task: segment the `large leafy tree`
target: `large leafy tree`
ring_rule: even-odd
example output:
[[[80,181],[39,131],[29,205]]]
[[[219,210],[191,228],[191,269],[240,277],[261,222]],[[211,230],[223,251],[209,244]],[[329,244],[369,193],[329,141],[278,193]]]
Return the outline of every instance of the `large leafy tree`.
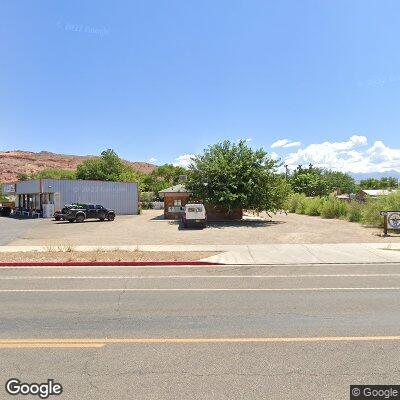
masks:
[[[31,175],[31,179],[56,179],[69,180],[76,179],[76,173],[75,171],[56,168],[51,168],[43,170]]]
[[[158,193],[160,190],[165,189],[171,186],[178,184],[180,180],[180,176],[187,175],[187,170],[180,166],[175,166],[171,164],[164,164],[154,169],[150,174],[143,177],[143,190],[145,191]]]
[[[141,180],[141,175],[117,156],[114,150],[108,149],[101,153],[101,157],[86,160],[77,167],[76,179],[91,180],[117,181],[132,182],[137,182]]]
[[[327,170],[323,170],[323,177],[325,178],[329,192],[339,189],[344,193],[353,193],[357,190],[357,186],[354,178],[349,174],[338,171]]]
[[[338,171],[333,171],[314,167],[310,166],[311,167],[304,169],[300,166],[293,172],[289,179],[293,191],[297,193],[303,193],[307,196],[325,196],[338,189],[343,192],[350,193],[354,192],[356,188],[355,180],[348,174]]]
[[[397,178],[393,177],[382,177],[381,179],[371,178],[366,179],[360,181],[360,187],[363,189],[380,189],[397,188],[398,186],[398,182]]]
[[[245,142],[241,141],[237,144],[227,141],[214,145],[204,150],[203,154],[194,157],[190,166],[188,179],[186,186],[194,198],[201,199],[207,204],[224,207],[230,210],[237,208],[251,209],[257,211],[276,211],[281,209],[290,189],[288,185],[282,177],[276,173],[277,161],[273,160],[263,149],[254,150],[247,146]]]

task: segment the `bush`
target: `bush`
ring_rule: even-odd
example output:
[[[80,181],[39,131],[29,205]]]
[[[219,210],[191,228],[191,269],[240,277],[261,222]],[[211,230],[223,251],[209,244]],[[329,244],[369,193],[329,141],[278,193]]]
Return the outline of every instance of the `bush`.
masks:
[[[301,204],[305,203],[306,197],[304,194],[294,193],[289,196],[289,197],[286,202],[285,207],[285,209],[289,212],[294,213],[298,212],[296,210],[300,209],[300,204]]]
[[[346,217],[347,214],[348,204],[341,201],[333,197],[330,197],[323,200],[321,208],[321,217],[329,219]]]
[[[321,210],[323,202],[322,198],[317,197],[315,198],[307,198],[305,204],[305,214],[311,216],[317,216],[321,215]]]
[[[366,225],[378,227],[383,227],[383,217],[379,215],[381,211],[400,211],[400,190],[387,196],[382,196],[378,198],[368,198],[365,204],[361,204],[355,201],[349,203],[343,202],[332,196],[323,198],[317,197],[311,198],[301,194],[295,193],[290,196],[286,204],[286,208],[289,212],[314,216],[320,215],[323,218],[333,219],[334,218],[345,218],[349,221],[362,223]]]
[[[380,215],[380,211],[395,211],[400,210],[400,190],[387,196],[383,196],[378,198],[373,198],[367,199],[366,203],[362,207],[362,222],[367,225],[379,227],[383,227],[384,218]]]
[[[298,214],[304,215],[306,211],[306,204],[307,200],[305,196],[303,199],[299,199],[299,200],[296,206],[295,212]]]
[[[362,216],[363,206],[359,203],[355,201],[352,201],[352,202],[348,204],[347,216],[347,220],[350,222],[361,222],[362,220]]]

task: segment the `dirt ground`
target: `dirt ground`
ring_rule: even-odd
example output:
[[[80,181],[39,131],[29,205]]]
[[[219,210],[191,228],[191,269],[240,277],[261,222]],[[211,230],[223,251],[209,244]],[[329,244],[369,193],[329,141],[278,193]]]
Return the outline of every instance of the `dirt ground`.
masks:
[[[136,251],[132,252],[126,251],[89,251],[85,252],[71,251],[52,251],[50,252],[29,252],[7,253],[0,253],[0,262],[42,262],[51,261],[55,262],[86,261],[195,261],[218,254],[214,252],[144,252]]]
[[[154,245],[189,244],[259,244],[300,243],[333,243],[400,242],[400,235],[393,235],[387,238],[381,236],[382,230],[364,227],[358,224],[340,220],[330,220],[295,214],[279,214],[269,217],[263,213],[264,220],[245,220],[236,222],[212,223],[204,230],[188,230],[180,229],[177,221],[164,220],[159,210],[146,210],[141,215],[133,216],[118,216],[114,222],[90,220],[81,224],[64,222],[57,222],[49,219],[37,220],[10,220],[10,218],[0,218],[0,231],[3,245],[73,245],[97,245],[95,246],[150,244]]]

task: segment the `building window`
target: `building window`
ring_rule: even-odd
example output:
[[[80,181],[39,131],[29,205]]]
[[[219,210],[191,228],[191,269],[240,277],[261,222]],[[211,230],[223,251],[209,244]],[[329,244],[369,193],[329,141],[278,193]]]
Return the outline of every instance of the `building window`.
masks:
[[[181,200],[174,200],[174,206],[181,206]]]

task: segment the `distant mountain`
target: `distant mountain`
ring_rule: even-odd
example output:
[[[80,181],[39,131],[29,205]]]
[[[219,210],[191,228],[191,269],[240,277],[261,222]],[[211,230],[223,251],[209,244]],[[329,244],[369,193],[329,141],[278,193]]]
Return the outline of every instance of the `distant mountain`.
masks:
[[[43,151],[37,153],[18,150],[10,151],[0,152],[0,182],[6,183],[17,180],[17,174],[24,173],[29,175],[49,168],[58,168],[70,170],[76,169],[77,165],[88,159],[95,158],[97,156],[83,156],[59,154]],[[126,161],[125,162],[130,165],[136,170],[142,173],[148,174],[158,166],[146,162]]]
[[[356,181],[360,181],[365,179],[372,178],[379,179],[385,177],[394,177],[400,180],[400,173],[394,170],[390,170],[392,171],[382,172],[361,173],[350,173],[351,177],[352,175]]]

